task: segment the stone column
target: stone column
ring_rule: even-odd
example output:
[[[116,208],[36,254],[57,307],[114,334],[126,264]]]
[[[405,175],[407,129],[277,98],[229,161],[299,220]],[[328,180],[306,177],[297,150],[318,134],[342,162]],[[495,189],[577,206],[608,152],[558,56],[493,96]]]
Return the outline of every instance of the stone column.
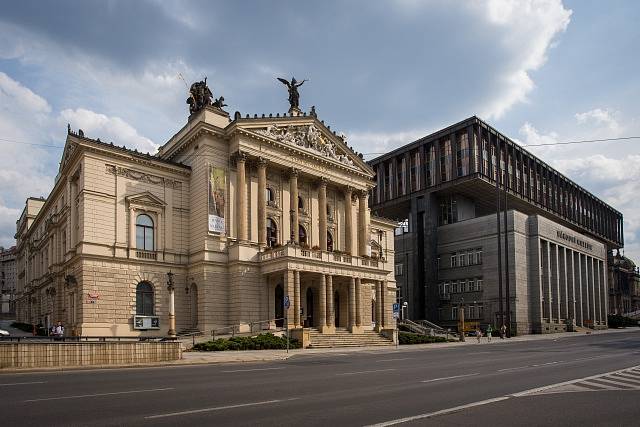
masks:
[[[266,167],[267,163],[265,159],[260,158],[258,162],[258,234],[258,242],[260,246],[266,246],[266,187]]]
[[[376,312],[376,331],[382,331],[382,281],[375,281],[376,302],[375,306]]]
[[[354,254],[353,247],[353,217],[352,213],[353,209],[352,200],[352,187],[347,187],[344,192],[345,214],[345,251],[350,254]]]
[[[295,304],[292,303],[291,298],[294,293],[294,272],[291,270],[284,270],[284,277],[285,297],[290,298],[290,304],[287,310],[286,306],[284,311],[286,319],[287,326],[290,330],[295,328],[295,316],[292,314],[295,309]]]
[[[577,272],[576,276],[577,280],[577,288],[576,292],[577,300],[577,307],[576,316],[579,321],[579,323],[577,319],[577,323],[582,327],[584,326],[584,305],[583,300],[582,261],[581,259],[582,257],[580,253],[576,252],[574,255],[574,260],[576,257],[578,261],[576,270]]]
[[[294,272],[294,319],[295,327],[301,327],[300,309],[301,305],[300,302],[300,271],[296,270]]]
[[[327,248],[327,211],[326,196],[327,180],[324,178],[322,178],[319,183],[318,191],[319,227],[319,233],[320,249],[326,252]]]
[[[351,276],[349,286],[349,299],[348,303],[349,311],[349,328],[351,332],[355,332],[356,326],[356,279]]]
[[[333,284],[331,275],[326,275],[326,292],[327,314],[327,333],[334,333],[336,325],[335,324],[334,292]]]
[[[592,321],[593,319],[594,328],[597,323],[598,317],[598,310],[596,304],[597,302],[595,290],[596,288],[595,263],[595,259],[592,257],[590,257],[590,265],[589,272],[591,277],[590,284],[591,293]]]
[[[381,329],[385,328],[387,323],[386,320],[386,307],[387,289],[387,285],[386,281],[382,281],[381,284]]]
[[[356,309],[356,325],[360,330],[362,327],[362,287],[361,278],[357,277],[355,285]]]
[[[247,241],[247,223],[246,200],[246,158],[244,154],[240,153],[236,156],[237,170],[237,216],[238,231],[237,236],[238,240],[243,241]]]
[[[367,201],[368,194],[366,190],[362,190],[358,193],[359,203],[359,209],[358,232],[358,256],[368,255],[367,247],[369,238],[368,233],[369,228],[367,210],[368,212],[368,199]]]
[[[319,314],[318,329],[323,333],[326,331],[328,323],[327,314],[327,293],[326,278],[325,274],[320,274],[319,298]]]
[[[293,236],[294,242],[299,243],[299,223],[298,200],[299,197],[298,192],[298,171],[295,169],[291,169],[290,174],[290,198],[291,222],[291,236]]]
[[[136,249],[137,245],[136,238],[136,213],[134,208],[130,208],[129,211],[129,249]],[[63,248],[62,259],[64,260],[65,251],[68,248]],[[131,257],[133,254],[128,255]]]

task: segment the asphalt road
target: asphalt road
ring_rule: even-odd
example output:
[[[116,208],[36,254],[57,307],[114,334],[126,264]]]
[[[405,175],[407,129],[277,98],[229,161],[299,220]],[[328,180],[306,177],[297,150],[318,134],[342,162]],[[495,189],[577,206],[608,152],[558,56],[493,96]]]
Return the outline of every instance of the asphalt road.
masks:
[[[39,425],[43,426],[96,425],[231,425],[235,426],[256,425],[278,426],[287,425],[367,425],[386,422],[413,425],[505,425],[637,425],[640,414],[640,369],[589,381],[590,377],[640,365],[640,331],[503,344],[492,344],[425,350],[375,350],[343,354],[301,355],[285,361],[249,364],[203,365],[176,367],[11,374],[0,374],[0,417],[4,426]],[[534,389],[568,381],[575,383],[542,390]]]

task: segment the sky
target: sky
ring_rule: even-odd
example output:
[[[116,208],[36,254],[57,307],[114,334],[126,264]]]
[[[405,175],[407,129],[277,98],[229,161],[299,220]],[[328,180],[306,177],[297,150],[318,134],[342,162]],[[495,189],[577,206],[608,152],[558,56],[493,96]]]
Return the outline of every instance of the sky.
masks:
[[[640,3],[635,1],[487,0],[452,1],[438,0],[263,1],[59,0],[54,2],[22,0],[3,4],[0,28],[0,246],[14,245],[15,223],[28,196],[47,196],[52,188],[65,141],[67,122],[75,129],[82,128],[87,136],[152,153],[187,122],[187,85],[206,76],[215,97],[224,96],[230,112],[239,111],[243,114],[287,112],[287,91],[275,77],[310,79],[300,89],[302,110],[315,106],[319,117],[336,130],[346,134],[350,145],[370,158],[476,114],[522,145],[590,139],[640,136],[640,54]],[[626,255],[640,262],[640,139],[561,146],[530,147],[530,151],[623,213]]]

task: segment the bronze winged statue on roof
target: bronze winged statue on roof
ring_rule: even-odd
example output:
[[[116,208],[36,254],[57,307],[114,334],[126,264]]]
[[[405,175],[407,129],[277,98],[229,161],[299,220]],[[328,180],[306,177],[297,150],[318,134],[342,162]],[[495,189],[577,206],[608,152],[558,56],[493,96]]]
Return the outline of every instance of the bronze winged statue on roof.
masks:
[[[307,80],[305,79],[299,82],[293,76],[290,82],[283,78],[278,78],[276,79],[283,83],[287,87],[289,95],[289,99],[290,107],[289,111],[299,110],[299,97],[298,87],[302,86]]]

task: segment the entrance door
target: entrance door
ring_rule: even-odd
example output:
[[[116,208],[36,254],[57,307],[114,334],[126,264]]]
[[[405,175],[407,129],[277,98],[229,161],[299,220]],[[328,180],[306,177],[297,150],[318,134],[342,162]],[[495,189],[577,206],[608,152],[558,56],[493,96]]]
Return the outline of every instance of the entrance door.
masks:
[[[275,309],[274,313],[276,321],[276,327],[284,327],[284,291],[282,285],[278,284],[275,289],[274,305]]]
[[[190,302],[191,324],[191,328],[198,328],[198,291],[197,286],[194,282],[190,288]]]
[[[315,323],[314,318],[314,311],[313,309],[314,305],[313,296],[313,292],[311,288],[308,288],[306,294],[306,311],[307,315],[306,322],[306,327],[313,327]]]
[[[339,327],[340,325],[340,300],[339,293],[336,291],[334,295],[334,323],[335,327]]]

